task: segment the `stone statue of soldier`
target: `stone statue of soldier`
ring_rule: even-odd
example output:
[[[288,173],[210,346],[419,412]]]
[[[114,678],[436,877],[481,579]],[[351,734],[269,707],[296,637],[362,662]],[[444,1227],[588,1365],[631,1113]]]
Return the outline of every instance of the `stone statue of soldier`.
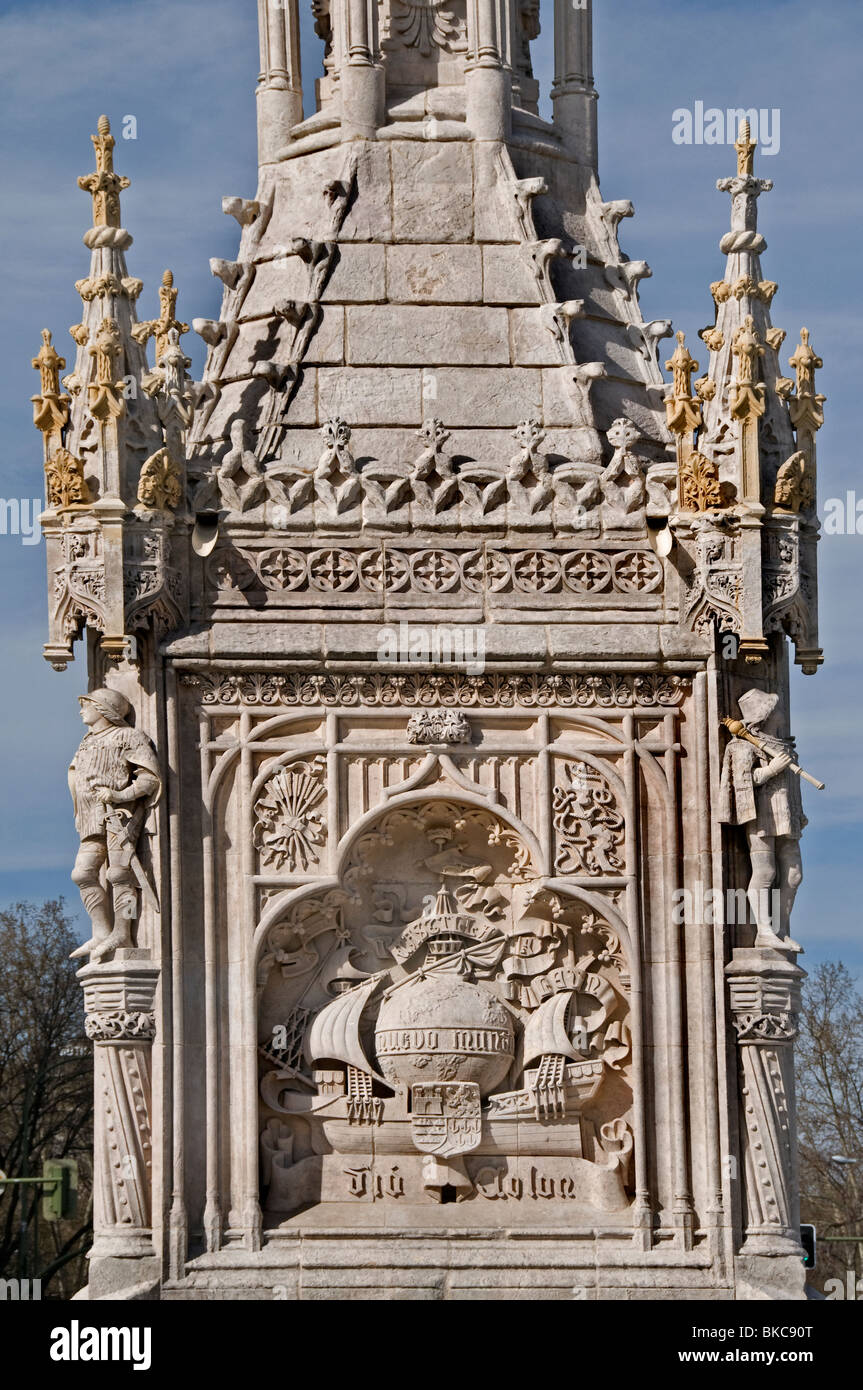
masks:
[[[798,778],[791,770],[795,752],[793,740],[776,736],[773,725],[780,695],[752,689],[739,696],[738,705],[747,733],[757,738],[761,748],[741,737],[732,737],[726,748],[722,770],[718,818],[722,823],[745,826],[752,869],[747,894],[757,927],[755,946],[798,951],[802,949],[789,935],[791,910],[802,878],[799,838],[806,823]],[[778,897],[778,914],[773,913],[774,890]]]
[[[154,902],[155,897],[137,858],[137,846],[147,813],[160,797],[162,785],[156,752],[148,736],[130,725],[131,704],[121,693],[104,687],[80,698],[82,718],[88,729],[69,768],[69,784],[81,843],[72,874],[92,923],[92,938],[72,953],[73,958],[88,955],[95,961],[111,951],[132,947],[132,925],[138,914],[138,883]]]

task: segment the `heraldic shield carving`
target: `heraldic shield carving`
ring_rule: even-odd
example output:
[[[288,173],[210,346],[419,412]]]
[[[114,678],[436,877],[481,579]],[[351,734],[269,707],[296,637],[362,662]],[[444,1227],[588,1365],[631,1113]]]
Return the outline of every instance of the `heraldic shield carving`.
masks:
[[[471,1218],[499,1225],[503,1200],[508,1220],[535,1220],[540,1197],[546,1209],[628,1211],[632,1105],[628,969],[617,932],[584,899],[552,890],[536,871],[529,846],[491,811],[438,800],[386,812],[355,845],[339,885],[293,903],[268,931],[259,970],[263,1178],[267,1219],[272,1226],[296,1213],[375,1201],[407,1212],[437,1202],[471,1202]]]
[[[411,1133],[414,1146],[420,1151],[446,1157],[476,1149],[481,1141],[482,1123],[480,1089],[475,1082],[444,1082],[429,1084],[418,1083],[411,1088],[412,1102]]]

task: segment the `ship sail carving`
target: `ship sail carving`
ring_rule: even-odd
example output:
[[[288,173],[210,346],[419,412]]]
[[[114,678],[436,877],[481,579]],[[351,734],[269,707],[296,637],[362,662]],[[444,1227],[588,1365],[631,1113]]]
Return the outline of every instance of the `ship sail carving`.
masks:
[[[524,1036],[524,1064],[528,1065],[531,1061],[544,1056],[556,1055],[578,1060],[580,1055],[573,1046],[565,1026],[566,1011],[574,993],[570,990],[555,994],[541,1004],[525,1025]]]
[[[379,976],[375,975],[363,984],[340,995],[317,1015],[310,1030],[308,1048],[310,1061],[327,1060],[342,1062],[370,1075],[378,1075],[366,1057],[360,1037],[359,1026],[362,1013],[379,982]]]

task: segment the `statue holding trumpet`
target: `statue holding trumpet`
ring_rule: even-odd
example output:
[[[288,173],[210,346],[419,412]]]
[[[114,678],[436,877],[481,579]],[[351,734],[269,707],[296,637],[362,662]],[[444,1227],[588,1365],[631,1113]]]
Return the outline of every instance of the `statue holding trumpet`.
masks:
[[[798,841],[807,822],[803,812],[799,778],[803,778],[821,791],[825,785],[801,769],[794,760],[794,740],[779,737],[772,728],[780,695],[751,688],[738,698],[741,719],[722,719],[731,736],[723,760],[718,817],[723,823],[745,827],[751,866],[747,897],[756,922],[756,947],[798,952],[802,949],[790,936],[790,916],[803,873]]]

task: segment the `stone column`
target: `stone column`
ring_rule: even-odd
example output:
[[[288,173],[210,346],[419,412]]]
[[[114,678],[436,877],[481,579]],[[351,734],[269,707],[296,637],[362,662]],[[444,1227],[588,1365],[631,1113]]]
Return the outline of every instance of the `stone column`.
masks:
[[[112,961],[89,964],[77,973],[84,989],[86,1035],[94,1042],[94,1231],[89,1284],[92,1298],[159,1278],[159,1264],[152,1237],[152,1132],[151,1061],[155,1024],[154,998],[159,971],[144,951],[132,949],[117,951]]]
[[[303,120],[299,17],[297,0],[258,0],[261,67],[257,90],[259,163],[272,163],[280,150],[288,144],[291,128]]]
[[[333,27],[338,33],[337,52],[340,59],[339,79],[342,107],[341,124],[343,138],[361,138],[374,139],[385,118],[385,75],[380,59],[377,0],[332,0]]]
[[[740,1255],[754,1285],[777,1284],[802,1294],[804,1274],[799,1234],[799,1189],[793,1061],[793,1043],[800,1006],[800,983],[805,973],[783,952],[752,948],[736,949],[727,971],[732,1021],[737,1036],[743,1197],[744,1240]]]
[[[598,170],[597,113],[597,93],[594,86],[592,67],[592,0],[554,0],[554,38],[555,72],[551,93],[555,123],[560,130],[570,153],[577,161]]]
[[[476,140],[506,140],[511,132],[514,0],[467,0],[467,59],[465,79],[466,91],[467,125]]]

